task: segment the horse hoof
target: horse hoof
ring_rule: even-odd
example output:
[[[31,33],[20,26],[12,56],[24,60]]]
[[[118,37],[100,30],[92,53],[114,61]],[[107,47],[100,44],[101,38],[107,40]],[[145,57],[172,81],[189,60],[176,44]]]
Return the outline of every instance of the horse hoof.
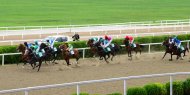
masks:
[[[67,66],[71,65],[72,64],[67,64]]]
[[[172,61],[172,59],[169,59],[169,61]]]

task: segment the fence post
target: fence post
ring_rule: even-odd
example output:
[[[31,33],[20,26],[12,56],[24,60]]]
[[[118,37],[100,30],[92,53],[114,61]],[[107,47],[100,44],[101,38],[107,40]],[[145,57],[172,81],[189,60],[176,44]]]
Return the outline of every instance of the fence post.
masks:
[[[2,66],[4,66],[4,55],[2,55]]]
[[[173,80],[171,74],[170,77],[170,95],[173,95],[173,86],[172,88],[173,84],[172,86],[173,82],[172,84]]]
[[[85,49],[83,49],[83,60],[85,57]]]
[[[150,45],[149,43],[149,48],[148,53],[150,53]]]
[[[11,41],[11,45],[13,45],[13,41]]]
[[[27,90],[26,89],[24,93],[26,93],[23,95],[29,95]]]
[[[187,43],[187,47],[189,50],[189,40]]]
[[[80,88],[78,83],[77,86],[77,95],[80,95]]]
[[[127,95],[127,87],[126,80],[124,80],[124,87],[123,91],[124,89],[124,94],[122,95]]]
[[[24,37],[24,36],[22,32],[22,41]]]

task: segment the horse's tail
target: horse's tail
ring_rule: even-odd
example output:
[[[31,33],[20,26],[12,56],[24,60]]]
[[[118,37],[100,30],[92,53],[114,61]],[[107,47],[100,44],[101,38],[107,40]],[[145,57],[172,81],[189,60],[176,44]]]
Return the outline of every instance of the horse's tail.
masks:
[[[189,52],[189,47],[190,46],[186,45],[185,49],[185,53],[186,51]]]

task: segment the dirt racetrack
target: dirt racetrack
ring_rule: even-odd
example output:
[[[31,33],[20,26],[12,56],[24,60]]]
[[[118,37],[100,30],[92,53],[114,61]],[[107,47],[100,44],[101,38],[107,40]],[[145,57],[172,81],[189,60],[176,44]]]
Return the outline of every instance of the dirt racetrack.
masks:
[[[170,55],[167,55],[165,59],[161,60],[163,53],[146,54],[144,53],[140,55],[133,56],[133,60],[129,60],[126,55],[117,55],[111,63],[107,64],[103,61],[93,58],[84,59],[80,59],[77,67],[74,63],[69,67],[66,66],[64,61],[57,61],[60,63],[55,65],[51,64],[47,65],[44,63],[39,73],[35,71],[37,70],[32,70],[28,64],[24,69],[20,63],[18,67],[15,65],[8,65],[0,67],[0,90],[27,87],[43,85],[63,83],[82,81],[108,78],[121,77],[133,76],[137,75],[152,74],[162,73],[185,72],[189,72],[190,64],[188,55],[182,60],[175,60],[175,56],[173,61],[168,61]],[[117,81],[115,82],[97,83],[84,85],[80,86],[81,92],[86,92],[91,94],[97,94],[104,95],[109,93],[118,92],[123,93],[123,81]],[[76,86],[71,86],[73,87],[58,88],[39,90],[29,92],[29,95],[70,95],[76,92]],[[159,82],[164,83],[169,81],[169,77],[157,77],[153,78],[149,78],[139,79],[127,80],[127,87],[139,86],[143,86],[144,84],[151,83]],[[183,80],[190,76],[178,76],[174,77],[174,80]],[[18,92],[20,93],[4,94],[5,95],[23,95],[23,91],[22,93]],[[71,62],[75,62],[72,59]]]

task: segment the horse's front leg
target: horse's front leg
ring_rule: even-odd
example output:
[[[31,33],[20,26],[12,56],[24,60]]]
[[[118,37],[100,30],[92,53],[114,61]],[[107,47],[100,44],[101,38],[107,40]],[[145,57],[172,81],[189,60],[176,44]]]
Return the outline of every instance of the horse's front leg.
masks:
[[[164,55],[162,58],[163,59],[164,59],[167,53],[166,51]]]
[[[38,73],[41,67],[42,61],[41,59],[39,60],[38,71],[37,71]]]
[[[172,61],[172,56],[173,54],[171,52],[171,59],[168,60],[171,61]]]
[[[66,58],[65,60],[67,64],[67,66],[71,65],[69,61],[69,58]]]
[[[103,56],[107,64],[108,63],[109,63],[109,60],[108,62],[106,57],[107,56]]]

